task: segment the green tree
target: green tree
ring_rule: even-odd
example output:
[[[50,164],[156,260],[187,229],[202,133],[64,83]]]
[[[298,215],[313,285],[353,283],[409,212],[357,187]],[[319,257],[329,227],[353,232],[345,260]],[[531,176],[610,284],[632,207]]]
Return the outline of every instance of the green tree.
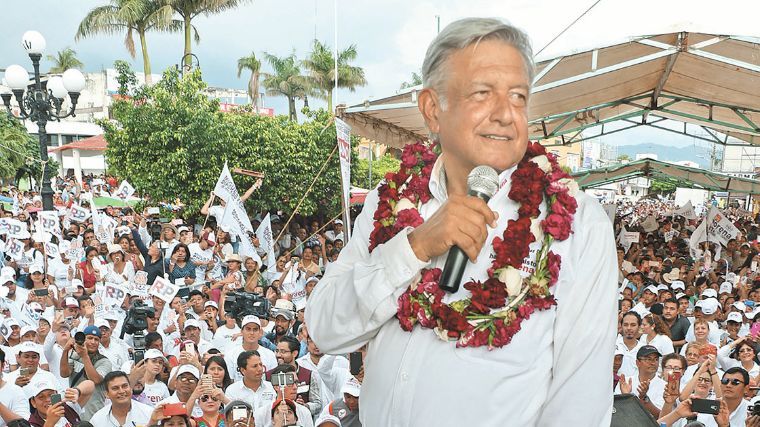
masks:
[[[304,67],[309,70],[309,80],[318,97],[327,101],[329,111],[333,114],[332,95],[335,85],[335,61],[334,54],[327,45],[314,39],[311,53],[303,62]],[[357,56],[356,44],[353,44],[338,53],[338,88],[348,88],[352,93],[356,88],[367,84],[364,71],[361,67],[350,65],[350,62],[355,60]]]
[[[133,59],[136,55],[134,33],[138,34],[143,62],[143,71],[145,75],[146,83],[151,84],[151,67],[147,44],[146,35],[147,31],[177,32],[182,28],[183,22],[172,18],[173,9],[161,0],[111,0],[108,5],[96,7],[90,11],[80,23],[75,39],[77,40],[99,34],[120,34],[126,31],[124,45]],[[198,36],[196,31],[195,36],[197,42]]]
[[[631,160],[630,156],[627,154],[622,154],[617,157],[617,160],[618,162],[629,161]]]
[[[283,116],[267,117],[252,114],[244,108],[235,113],[221,113],[217,100],[209,99],[202,91],[205,87],[198,69],[180,78],[178,71],[170,69],[156,85],[139,88],[130,99],[117,100],[113,105],[114,121],[101,121],[108,144],[106,154],[110,171],[129,180],[137,190],[155,200],[173,201],[178,198],[185,204],[188,216],[197,214],[213,187],[226,160],[230,168],[240,167],[263,172],[266,177],[261,191],[254,192],[247,204],[257,210],[270,209],[292,212],[337,143],[335,129],[328,112],[304,110],[308,120],[302,125]],[[339,212],[340,199],[339,157],[336,150],[322,174],[316,181],[298,211],[305,215],[318,213],[333,214]],[[235,180],[241,193],[254,182],[252,178],[235,175]]]
[[[677,187],[678,182],[673,180],[667,179],[651,179],[650,193],[665,194],[673,193]]]
[[[118,95],[122,96],[127,96],[137,85],[137,79],[129,64],[125,61],[121,60],[117,60],[113,63],[117,73],[116,79],[119,86],[117,90]]]
[[[47,55],[47,59],[55,64],[50,68],[49,72],[55,74],[59,74],[64,72],[69,69],[81,69],[85,65],[77,58],[76,53],[73,49],[67,47],[63,50],[57,52],[56,55]]]
[[[303,99],[307,97],[311,91],[309,83],[306,77],[301,74],[301,70],[297,59],[294,52],[287,56],[280,57],[275,55],[264,52],[264,57],[273,69],[273,73],[264,73],[263,85],[268,95],[273,96],[284,96],[288,99],[289,119],[297,122],[296,99]]]
[[[195,30],[192,24],[193,19],[202,14],[207,16],[220,13],[238,6],[250,0],[163,0],[163,3],[169,6],[181,17],[182,27],[184,34],[184,54],[183,59],[186,65],[190,64],[191,59],[189,56],[192,52],[192,34]],[[196,43],[199,41],[196,30],[195,39]]]
[[[261,63],[256,57],[255,52],[253,52],[248,56],[239,58],[237,65],[237,76],[239,78],[244,70],[249,70],[251,73],[248,84],[247,90],[248,94],[251,99],[251,104],[254,106],[258,106],[259,94],[259,83]]]
[[[405,89],[417,86],[423,84],[422,77],[420,74],[416,72],[412,72],[412,75],[410,81],[406,82],[404,82],[400,85],[400,89]]]
[[[26,155],[26,147],[30,137],[23,125],[17,120],[5,114],[0,114],[0,179],[4,179],[14,178],[17,172],[27,160]]]
[[[400,166],[400,161],[388,153],[378,158],[372,160],[372,182],[369,182],[369,159],[359,159],[352,171],[352,175],[351,180],[353,185],[358,187],[371,189],[375,188],[384,177],[387,172],[397,172]]]

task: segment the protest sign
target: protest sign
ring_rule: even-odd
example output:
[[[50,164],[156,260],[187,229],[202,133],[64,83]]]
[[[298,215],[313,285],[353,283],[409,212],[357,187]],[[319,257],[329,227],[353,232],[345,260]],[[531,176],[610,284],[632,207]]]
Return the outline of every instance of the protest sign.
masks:
[[[59,246],[50,242],[45,242],[44,245],[44,249],[45,253],[48,257],[53,258],[55,259],[59,257]]]
[[[80,261],[84,256],[84,248],[82,247],[82,243],[79,239],[75,239],[71,241],[69,249],[65,253],[67,258],[75,263]]]
[[[673,216],[678,215],[690,220],[697,218],[695,212],[690,200],[685,205],[671,212]]]
[[[350,155],[351,151],[350,142],[350,126],[339,118],[335,118],[336,133],[340,159],[340,165],[342,181],[343,199],[343,206],[347,213],[350,208],[350,198],[349,194],[350,190]],[[344,215],[346,222],[345,226],[346,236],[350,235],[350,215]]]
[[[148,290],[148,284],[147,286],[148,275],[146,271],[140,271],[136,272],[132,280],[130,288],[132,294],[138,295],[143,297],[148,295]]]
[[[115,283],[106,282],[102,292],[103,302],[105,306],[110,307],[118,307],[122,304],[127,293],[126,289],[120,285]]]
[[[15,239],[11,239],[6,243],[5,254],[6,255],[17,261],[19,261],[23,258],[24,254],[24,246],[22,242]]]
[[[729,240],[734,239],[739,234],[739,230],[715,207],[711,206],[705,218],[699,225],[693,233],[690,239],[690,252],[694,258],[701,256],[701,251],[699,248],[699,243],[706,241],[716,242],[726,246]]]
[[[261,266],[261,260],[254,246],[252,238],[254,231],[239,195],[226,163],[215,186],[214,193],[226,202],[223,218],[219,222],[219,224],[231,227],[231,232],[239,237],[241,242],[241,246],[239,252],[241,256],[251,257]]]
[[[633,243],[638,243],[640,240],[640,232],[630,232],[626,231],[622,233],[620,238],[620,242],[624,249],[626,253],[627,253]]]
[[[268,212],[256,231],[256,235],[259,241],[260,247],[267,253],[266,258],[266,263],[270,270],[276,268],[276,259],[274,249],[274,239],[271,224],[270,215]]]
[[[83,222],[90,216],[90,212],[86,209],[82,207],[77,204],[73,204],[70,209],[68,217],[73,221],[79,222]]]
[[[149,291],[149,295],[155,296],[162,299],[167,303],[171,303],[171,299],[172,300],[179,290],[179,286],[167,280],[162,277],[156,277]]]
[[[127,199],[133,195],[135,191],[134,187],[125,179],[120,185],[116,192],[114,193],[114,197],[123,199]]]
[[[0,235],[6,235],[10,227],[10,222],[12,221],[16,221],[16,220],[9,218],[0,218]]]
[[[56,211],[42,211],[38,213],[39,222],[41,230],[52,235],[57,236],[61,236],[59,219],[58,215]]]
[[[8,222],[8,228],[7,235],[9,238],[20,239],[25,238],[29,238],[29,234],[28,229],[26,223],[16,220],[10,219]]]
[[[655,217],[653,216],[648,216],[641,224],[641,225],[645,232],[649,233],[650,232],[656,231],[659,227],[658,223]]]

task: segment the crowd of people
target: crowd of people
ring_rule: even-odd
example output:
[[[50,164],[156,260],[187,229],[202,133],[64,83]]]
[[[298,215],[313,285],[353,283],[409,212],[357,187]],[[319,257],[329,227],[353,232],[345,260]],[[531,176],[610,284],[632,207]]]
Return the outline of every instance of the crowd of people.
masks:
[[[754,323],[760,311],[760,277],[758,273],[759,251],[757,217],[734,206],[722,211],[739,231],[722,245],[718,235],[698,240],[695,231],[705,218],[690,212],[684,216],[673,214],[679,208],[671,202],[649,201],[617,208],[616,233],[623,231],[639,232],[639,240],[628,245],[618,244],[619,278],[619,297],[618,336],[615,350],[612,386],[617,394],[632,394],[660,424],[670,426],[760,426],[760,396],[756,396],[760,383],[760,323]],[[641,225],[649,218],[657,219],[656,229]]]
[[[311,339],[304,318],[305,303],[327,266],[337,258],[344,244],[343,224],[339,219],[328,223],[296,216],[291,222],[273,212],[269,217],[275,242],[273,260],[254,237],[255,254],[246,254],[240,239],[224,221],[225,209],[212,194],[202,211],[206,222],[193,223],[182,220],[181,210],[172,221],[160,219],[150,208],[138,212],[129,207],[94,207],[94,198],[115,192],[120,182],[112,177],[85,177],[83,184],[73,179],[58,180],[54,186],[58,228],[54,232],[43,226],[42,198],[38,193],[7,187],[0,192],[0,285],[0,426],[104,426],[186,426],[203,427],[360,426],[358,404],[363,376],[362,351],[349,355],[326,355]],[[87,219],[71,216],[72,207],[88,212]],[[171,295],[160,292],[159,284],[174,284]],[[254,230],[264,218],[251,215]],[[119,224],[114,230],[99,225],[110,221]],[[256,189],[252,188],[242,196],[243,201]]]

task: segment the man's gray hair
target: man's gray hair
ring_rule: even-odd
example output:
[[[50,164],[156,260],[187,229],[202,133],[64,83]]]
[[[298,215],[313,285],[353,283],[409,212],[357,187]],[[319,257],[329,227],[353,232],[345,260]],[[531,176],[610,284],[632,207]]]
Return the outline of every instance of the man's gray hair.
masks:
[[[423,87],[434,89],[438,95],[442,108],[446,109],[445,90],[446,61],[451,54],[466,47],[484,40],[501,40],[515,48],[521,55],[524,62],[530,85],[535,75],[535,68],[532,49],[528,36],[521,30],[498,19],[492,18],[465,18],[454,22],[448,25],[442,30],[428,47],[422,68]]]

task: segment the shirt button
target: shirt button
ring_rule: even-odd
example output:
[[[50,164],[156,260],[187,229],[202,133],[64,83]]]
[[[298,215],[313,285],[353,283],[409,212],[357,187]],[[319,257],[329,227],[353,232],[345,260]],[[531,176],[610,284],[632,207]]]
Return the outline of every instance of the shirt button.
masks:
[[[402,372],[401,375],[401,380],[404,381],[408,381],[409,377],[409,376],[406,372]]]

